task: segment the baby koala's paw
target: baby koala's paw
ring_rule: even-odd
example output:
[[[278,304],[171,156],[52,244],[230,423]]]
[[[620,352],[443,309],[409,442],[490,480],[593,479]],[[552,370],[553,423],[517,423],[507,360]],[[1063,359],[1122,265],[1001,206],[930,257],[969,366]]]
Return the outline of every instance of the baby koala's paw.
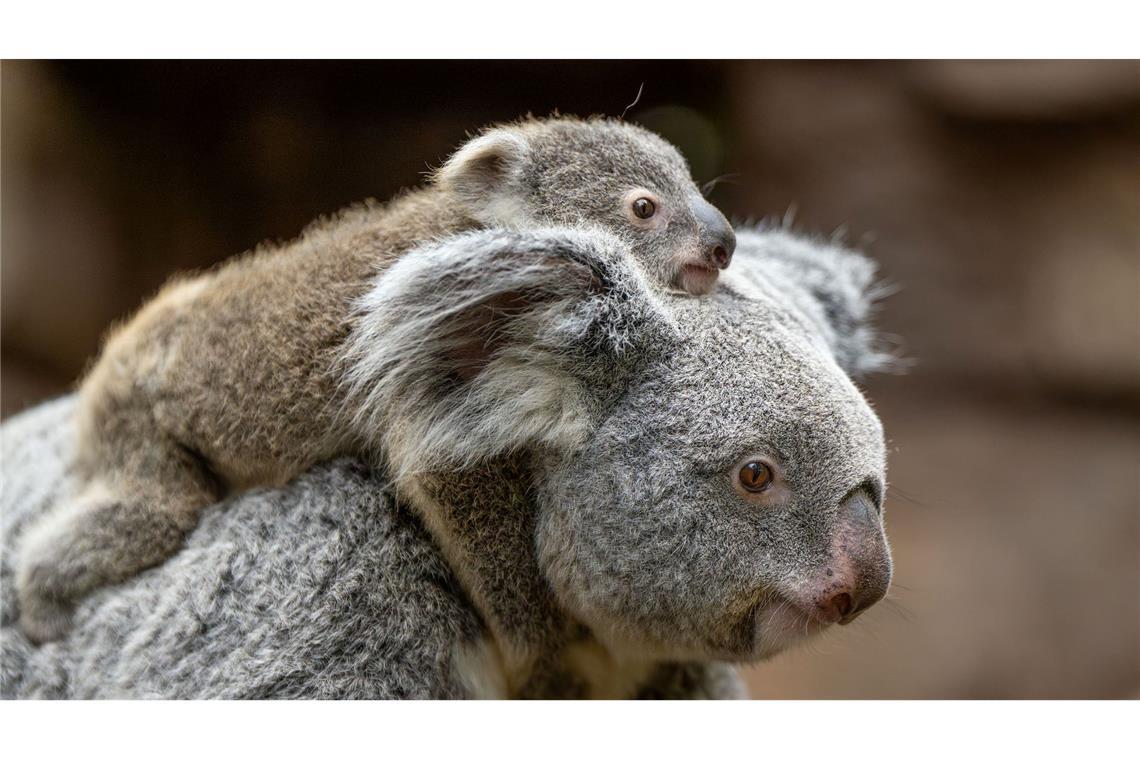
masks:
[[[70,629],[73,609],[73,605],[54,601],[23,588],[18,589],[20,607],[19,626],[21,631],[33,644],[38,645],[63,638]]]
[[[35,556],[36,552],[25,552],[19,559],[15,582],[19,608],[19,623],[21,630],[30,641],[37,645],[62,638],[70,627],[73,603],[59,599],[58,590],[64,583],[57,569],[50,564],[50,559]]]
[[[60,524],[49,522],[34,527],[24,538],[17,554],[14,584],[18,602],[20,629],[29,640],[37,645],[62,638],[69,630],[74,606],[75,564],[67,555],[68,540],[59,530]]]
[[[31,641],[40,643],[60,638],[68,632],[73,611],[79,601],[96,588],[123,581],[143,569],[160,563],[175,552],[196,516],[193,512],[149,509],[137,498],[124,499],[97,484],[87,488],[78,498],[63,503],[31,524],[21,540],[15,559],[15,587],[20,611],[19,626]]]

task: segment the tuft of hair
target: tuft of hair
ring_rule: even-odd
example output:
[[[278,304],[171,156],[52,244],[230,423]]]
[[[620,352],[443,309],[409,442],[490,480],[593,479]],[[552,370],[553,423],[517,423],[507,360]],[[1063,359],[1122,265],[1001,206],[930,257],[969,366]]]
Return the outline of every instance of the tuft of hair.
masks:
[[[408,253],[376,279],[373,288],[357,302],[353,329],[341,358],[351,430],[381,454],[396,479],[444,466],[463,466],[526,447],[561,447],[579,444],[596,412],[599,390],[618,381],[642,356],[646,341],[667,339],[677,331],[619,239],[599,230],[541,229],[526,232],[491,230],[469,232],[428,244]]]
[[[853,377],[861,377],[873,372],[898,370],[906,364],[874,327],[873,320],[879,301],[894,292],[894,288],[876,278],[877,264],[862,253],[843,247],[835,241],[795,234],[781,225],[762,225],[737,228],[737,246],[732,276],[750,281],[753,286],[768,287],[773,279],[783,285],[792,285],[792,293],[785,292],[819,329],[840,366]],[[795,298],[797,293],[808,297]]]

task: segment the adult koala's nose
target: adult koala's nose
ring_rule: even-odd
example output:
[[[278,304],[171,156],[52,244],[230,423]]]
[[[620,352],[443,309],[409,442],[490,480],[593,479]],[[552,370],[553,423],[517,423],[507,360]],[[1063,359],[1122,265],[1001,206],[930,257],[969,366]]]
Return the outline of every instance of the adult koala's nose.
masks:
[[[891,580],[892,566],[879,512],[866,493],[859,491],[845,500],[840,508],[827,562],[808,583],[806,589],[806,605],[814,616],[828,623],[848,624],[886,595]]]
[[[711,268],[726,269],[731,261],[736,245],[736,238],[734,230],[721,212],[702,197],[696,196],[693,202],[693,211],[699,226],[699,245],[706,264]]]

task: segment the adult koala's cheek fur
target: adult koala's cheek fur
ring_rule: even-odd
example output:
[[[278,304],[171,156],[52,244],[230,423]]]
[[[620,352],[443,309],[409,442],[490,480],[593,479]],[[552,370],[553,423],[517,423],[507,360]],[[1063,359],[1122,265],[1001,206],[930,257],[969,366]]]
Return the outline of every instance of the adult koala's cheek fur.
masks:
[[[541,569],[562,606],[590,629],[610,650],[635,656],[682,659],[754,660],[756,606],[764,597],[764,588],[777,580],[766,568],[764,525],[740,511],[717,512],[718,490],[707,482],[678,480],[672,482],[621,465],[611,453],[630,451],[625,447],[615,448],[604,444],[587,448],[545,480],[548,487],[541,495],[536,549]]]

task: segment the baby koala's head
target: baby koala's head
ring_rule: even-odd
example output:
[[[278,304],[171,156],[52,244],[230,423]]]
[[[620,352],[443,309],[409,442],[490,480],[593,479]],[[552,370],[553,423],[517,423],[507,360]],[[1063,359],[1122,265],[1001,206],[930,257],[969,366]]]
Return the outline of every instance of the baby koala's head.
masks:
[[[600,227],[622,238],[655,283],[695,294],[707,293],[715,286],[719,271],[729,265],[737,242],[732,228],[721,212],[705,200],[690,174],[688,164],[674,146],[648,130],[626,122],[600,118],[585,120],[563,117],[527,120],[490,128],[461,147],[437,173],[436,183],[460,202],[471,216],[486,226],[522,229],[554,225]]]

